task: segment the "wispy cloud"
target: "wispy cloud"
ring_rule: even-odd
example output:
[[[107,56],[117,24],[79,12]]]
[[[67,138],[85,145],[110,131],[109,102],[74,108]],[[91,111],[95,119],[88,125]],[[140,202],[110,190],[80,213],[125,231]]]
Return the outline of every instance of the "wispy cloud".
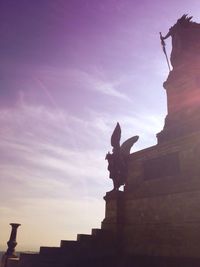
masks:
[[[87,71],[79,69],[60,69],[58,72],[58,69],[49,68],[47,69],[41,70],[41,72],[40,73],[44,83],[47,83],[47,86],[49,86],[48,81],[50,79],[52,83],[65,84],[65,86],[69,88],[72,84],[74,89],[78,87],[83,87],[89,90],[95,91],[112,97],[115,97],[130,101],[129,97],[124,93],[120,92],[118,88],[120,84],[120,79],[113,81],[109,81],[109,79],[104,77],[103,73],[91,71]]]
[[[21,236],[23,240],[21,247],[31,248],[28,235],[33,232],[37,235],[42,232],[45,226],[49,233],[45,235],[43,240],[46,245],[51,245],[49,238],[55,242],[55,238],[62,239],[61,235],[64,231],[64,227],[68,228],[66,231],[68,238],[74,238],[77,231],[88,232],[90,228],[98,226],[103,218],[103,208],[104,204],[101,199],[104,194],[108,189],[109,183],[106,178],[106,164],[104,167],[104,154],[97,146],[92,149],[91,141],[84,137],[80,139],[71,134],[79,124],[79,135],[81,127],[85,125],[84,121],[80,124],[80,119],[73,118],[61,111],[49,110],[44,108],[23,106],[22,108],[8,109],[1,112],[4,116],[0,116],[1,125],[0,142],[1,157],[0,164],[0,184],[2,191],[0,196],[1,204],[1,220],[0,225],[5,228],[8,223],[14,221],[18,221],[22,223],[23,231]],[[86,126],[81,129],[83,135],[87,135],[91,129],[87,129],[91,125],[93,130],[89,138],[94,138],[101,131],[101,127],[94,133],[92,122],[88,122]],[[81,210],[85,210],[88,215],[87,220],[81,217]],[[32,247],[36,248],[37,241],[32,237]],[[3,238],[5,244],[7,240],[8,235],[5,231]],[[70,127],[66,124],[67,121],[71,124]],[[56,223],[60,223],[59,230]],[[34,222],[37,216],[37,223]],[[77,139],[73,143],[73,138]],[[87,142],[83,144],[83,139]],[[49,222],[54,221],[53,225]]]
[[[40,103],[42,104],[46,103],[48,105],[56,108],[63,104],[63,98],[65,98],[67,103],[68,103],[67,99],[71,99],[73,102],[78,104],[79,95],[85,98],[86,96],[90,98],[89,94],[96,94],[96,97],[106,96],[112,98],[116,98],[125,101],[130,101],[129,95],[122,91],[121,84],[121,78],[117,77],[114,81],[104,75],[103,71],[89,70],[78,68],[74,68],[68,67],[58,68],[43,66],[37,66],[26,64],[16,65],[13,63],[6,64],[3,70],[4,76],[13,76],[12,82],[7,79],[5,84],[3,80],[1,85],[3,92],[3,98],[0,104],[0,106],[10,106],[16,104],[27,103],[36,104]],[[72,93],[76,91],[76,94]]]
[[[90,228],[99,226],[104,214],[104,203],[102,199],[103,195],[112,188],[112,181],[108,179],[107,164],[105,160],[106,151],[111,149],[110,142],[110,137],[117,121],[121,122],[122,130],[122,141],[134,135],[140,135],[140,140],[134,147],[134,151],[155,142],[155,130],[160,130],[162,122],[161,118],[152,114],[147,115],[143,114],[139,115],[135,114],[125,115],[102,113],[88,109],[88,118],[84,119],[71,115],[65,110],[32,105],[22,105],[14,108],[0,109],[0,122],[1,126],[0,133],[0,179],[1,193],[0,198],[1,204],[1,216],[0,227],[6,227],[10,221],[18,221],[23,223],[22,237],[24,246],[31,248],[28,236],[30,232],[41,233],[44,226],[52,236],[46,235],[43,239],[46,245],[52,245],[55,240],[63,239],[64,228],[68,229],[66,238],[74,238],[77,232],[88,232]],[[87,214],[87,220],[81,216],[83,208]],[[2,241],[6,243],[8,235],[5,231]],[[36,248],[37,241],[32,238],[32,247]]]

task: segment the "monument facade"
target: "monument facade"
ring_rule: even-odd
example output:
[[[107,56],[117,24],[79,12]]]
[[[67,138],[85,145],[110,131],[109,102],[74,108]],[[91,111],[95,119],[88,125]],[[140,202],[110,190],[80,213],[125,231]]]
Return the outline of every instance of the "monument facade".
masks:
[[[107,212],[106,217],[102,224],[102,229],[109,229],[115,232],[120,226],[124,253],[128,255],[138,255],[179,258],[200,258],[200,111],[200,79],[199,75],[200,71],[200,24],[191,21],[191,18],[184,14],[169,31],[165,37],[161,37],[163,41],[171,36],[172,40],[172,44],[171,63],[173,68],[164,84],[167,96],[168,113],[165,120],[164,130],[157,134],[158,144],[154,146],[132,154],[131,153],[127,180],[124,191],[112,196],[109,192],[106,197]],[[116,204],[120,201],[124,203],[120,206]],[[112,214],[115,209],[115,216]]]

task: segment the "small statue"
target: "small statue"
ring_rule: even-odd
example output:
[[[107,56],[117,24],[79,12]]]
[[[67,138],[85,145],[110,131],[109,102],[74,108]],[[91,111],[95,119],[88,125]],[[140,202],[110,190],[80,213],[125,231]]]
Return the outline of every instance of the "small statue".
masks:
[[[139,136],[135,136],[126,140],[120,147],[121,132],[121,128],[119,124],[118,122],[115,128],[111,137],[111,146],[113,147],[112,154],[108,152],[105,159],[108,160],[108,169],[110,173],[109,177],[113,180],[113,183],[114,187],[113,191],[118,191],[120,186],[125,184],[127,176],[128,166],[128,161],[130,153],[131,148],[136,141],[138,140]]]

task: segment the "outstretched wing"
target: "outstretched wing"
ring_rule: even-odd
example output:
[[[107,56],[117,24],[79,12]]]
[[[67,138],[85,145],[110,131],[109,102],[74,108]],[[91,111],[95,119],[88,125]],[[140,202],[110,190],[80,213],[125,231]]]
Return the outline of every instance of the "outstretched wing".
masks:
[[[121,132],[121,128],[119,123],[117,121],[117,124],[115,128],[111,137],[111,145],[113,148],[120,147]]]
[[[137,142],[138,138],[139,139],[139,136],[135,136],[130,138],[124,142],[123,143],[121,146],[120,151],[122,154],[126,155],[130,154],[130,151],[134,143]]]

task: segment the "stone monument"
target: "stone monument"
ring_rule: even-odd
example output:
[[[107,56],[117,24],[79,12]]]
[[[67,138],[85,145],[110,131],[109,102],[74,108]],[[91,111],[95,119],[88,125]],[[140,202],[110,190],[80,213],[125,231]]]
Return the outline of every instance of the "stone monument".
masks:
[[[163,38],[161,34],[163,43],[168,37],[172,37],[172,45],[171,62],[173,69],[170,73],[164,85],[167,95],[168,114],[166,116],[164,128],[161,132],[157,134],[158,144],[138,152],[131,154],[130,159],[128,173],[124,191],[125,192],[121,192],[121,203],[118,207],[120,216],[120,222],[117,218],[117,213],[113,212],[114,208],[107,209],[105,218],[102,224],[102,228],[115,232],[115,229],[121,229],[121,241],[123,244],[123,251],[126,255],[130,255],[184,259],[199,259],[197,266],[200,266],[200,75],[200,24],[191,21],[191,18],[184,14]],[[106,204],[108,208],[115,201],[112,199],[106,198]],[[117,196],[115,200],[117,203]]]
[[[101,229],[92,229],[91,235],[78,234],[76,241],[62,240],[59,247],[41,247],[40,252],[33,255],[24,253],[20,255],[20,262],[14,267],[62,267],[66,266],[109,267],[116,266],[120,267],[139,266],[162,267],[171,266],[175,267],[182,266],[189,267],[200,266],[200,75],[200,24],[191,21],[191,17],[183,15],[169,31],[165,36],[160,35],[163,46],[168,37],[172,37],[172,44],[171,63],[173,68],[164,84],[167,95],[168,112],[163,129],[157,136],[158,143],[152,147],[130,154],[130,148],[138,140],[137,136],[129,139],[120,146],[121,129],[118,123],[111,138],[112,152],[107,154],[108,166],[109,173],[114,185],[114,189],[106,194],[104,198],[106,202],[106,210]],[[124,184],[124,190],[118,190]]]
[[[176,24],[169,29],[169,31],[165,37],[163,37],[163,41],[171,36],[172,42],[171,63],[173,68],[163,85],[166,90],[167,96],[167,103],[168,113],[165,121],[165,125],[163,131],[157,135],[159,143],[180,137],[200,130],[200,89],[199,91],[200,83],[199,71],[200,69],[200,24],[191,21],[191,17],[184,15],[179,19],[178,19]]]

